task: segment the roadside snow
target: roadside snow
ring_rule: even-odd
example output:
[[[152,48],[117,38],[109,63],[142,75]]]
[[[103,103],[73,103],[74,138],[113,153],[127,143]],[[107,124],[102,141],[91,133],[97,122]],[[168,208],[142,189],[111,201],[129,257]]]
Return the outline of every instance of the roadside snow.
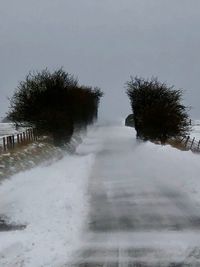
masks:
[[[61,160],[49,166],[38,167],[28,171],[20,173],[3,182],[0,186],[0,216],[6,216],[8,222],[21,225],[26,225],[25,230],[6,232],[0,232],[0,266],[9,267],[16,267],[21,266],[32,267],[51,266],[56,267],[66,263],[74,249],[78,247],[81,230],[84,224],[84,219],[87,213],[87,185],[88,179],[94,160],[94,155],[91,149],[88,150],[87,144],[87,138],[85,142],[77,148],[76,155],[67,155]]]
[[[138,177],[148,177],[147,180],[151,181],[151,179],[155,180],[160,181],[167,187],[173,187],[181,192],[184,192],[186,196],[190,198],[195,201],[198,207],[200,207],[200,155],[196,154],[191,151],[181,151],[168,145],[164,146],[156,145],[150,142],[146,142],[139,145],[136,154],[132,157],[134,161],[137,161],[135,168],[135,172]],[[141,167],[141,162],[142,164],[142,170]]]

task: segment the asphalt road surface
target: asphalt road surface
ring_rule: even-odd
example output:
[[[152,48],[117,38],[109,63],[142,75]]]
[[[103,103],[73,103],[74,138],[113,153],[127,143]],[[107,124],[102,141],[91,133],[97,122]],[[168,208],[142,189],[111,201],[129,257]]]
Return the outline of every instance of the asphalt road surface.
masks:
[[[96,155],[95,163],[89,184],[90,208],[86,229],[82,237],[82,243],[80,249],[75,253],[72,261],[69,266],[78,267],[131,267],[135,266],[140,267],[177,266],[200,266],[200,210],[192,199],[176,185],[175,178],[170,181],[165,179],[167,168],[159,168],[160,161],[148,150],[148,145],[144,145],[140,143],[130,134],[130,130],[122,127],[105,127],[96,132],[96,137],[90,139],[92,148],[96,141],[99,145]]]

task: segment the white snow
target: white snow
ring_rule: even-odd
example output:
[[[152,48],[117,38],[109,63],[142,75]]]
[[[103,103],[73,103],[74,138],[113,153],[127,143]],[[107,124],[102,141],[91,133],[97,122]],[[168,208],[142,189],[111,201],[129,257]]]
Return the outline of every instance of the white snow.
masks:
[[[139,144],[135,154],[133,157],[133,161],[136,162],[135,167],[136,176],[148,177],[151,184],[152,179],[154,180],[161,181],[167,186],[173,187],[181,191],[185,192],[186,196],[191,197],[200,206],[200,155],[194,153],[190,151],[181,151],[168,145],[165,146],[155,145],[149,142]],[[141,170],[141,162],[143,162],[143,167]]]
[[[97,126],[88,132],[90,133],[84,138],[84,142],[77,148],[75,155],[67,155],[61,160],[55,163],[50,166],[38,167],[29,171],[21,173],[4,182],[0,187],[0,215],[4,215],[8,217],[10,222],[27,225],[25,230],[0,233],[0,266],[10,267],[15,266],[37,267],[46,266],[50,266],[54,267],[61,266],[69,260],[72,253],[80,244],[81,232],[83,229],[88,209],[88,197],[87,193],[88,181],[95,159],[95,155],[100,151],[106,152],[106,142],[112,143],[112,136],[116,136],[112,146],[118,145],[107,163],[108,168],[112,168],[113,161],[117,157],[122,174],[126,173],[126,169],[130,166],[134,168],[134,176],[129,178],[130,186],[138,187],[154,186],[157,181],[162,181],[163,186],[170,186],[183,192],[197,203],[197,208],[200,203],[200,156],[195,154],[190,151],[183,152],[169,146],[162,146],[147,142],[144,143],[135,141],[135,131],[131,128],[120,126]],[[120,157],[126,157],[121,162]],[[121,155],[119,151],[124,151]]]
[[[103,144],[99,154],[97,156],[93,171],[94,175],[91,184],[91,191],[92,201],[91,205],[90,220],[95,222],[93,229],[89,228],[88,235],[82,242],[83,252],[97,248],[91,257],[79,259],[83,266],[85,262],[91,263],[98,262],[100,267],[106,260],[113,263],[119,262],[118,266],[128,266],[127,262],[132,262],[140,260],[146,265],[152,263],[152,266],[179,266],[174,263],[188,262],[188,266],[200,266],[190,264],[191,262],[199,261],[199,249],[200,245],[199,236],[200,186],[200,171],[199,156],[189,151],[183,152],[169,146],[162,146],[147,142],[140,142],[135,139],[135,132],[132,128],[117,126],[108,126],[99,128],[97,135]],[[141,254],[141,258],[137,255],[134,259],[129,257],[125,247],[129,250],[144,251],[149,249],[152,253]],[[115,256],[108,251],[114,251],[115,249],[121,251],[120,256]],[[103,254],[97,253],[107,250],[107,257]],[[79,254],[75,254],[75,263]],[[169,263],[162,265],[163,261]],[[192,259],[194,253],[196,258]]]
[[[199,120],[195,120],[193,123],[192,128],[191,135],[190,133],[191,138],[194,138],[194,136],[196,140],[199,141],[200,139],[200,121]]]
[[[18,133],[22,132],[27,129],[23,127],[19,127],[17,130],[14,123],[0,123],[0,140],[1,140],[3,136],[14,135]]]
[[[87,140],[85,137],[85,142],[77,148],[76,155],[67,155],[61,160],[49,166],[38,167],[29,171],[17,174],[10,179],[3,182],[0,188],[0,214],[8,218],[9,223],[13,223],[26,226],[25,230],[6,232],[0,232],[0,266],[8,267],[17,266],[35,267],[44,266],[60,266],[67,262],[74,248],[78,246],[80,237],[80,233],[84,223],[84,219],[87,213],[87,187],[88,179],[94,160],[94,155],[90,149],[85,150]],[[78,154],[80,149],[81,155]]]
[[[9,135],[14,134],[19,132],[15,129],[15,127],[13,123],[12,123],[0,123],[0,136]]]
[[[14,124],[15,123],[0,123],[0,149],[2,148],[3,144],[3,137],[10,136],[10,135],[14,135],[15,140],[17,140],[17,136],[15,136],[19,133],[21,133],[27,129],[23,127],[19,127],[18,130],[16,128]]]

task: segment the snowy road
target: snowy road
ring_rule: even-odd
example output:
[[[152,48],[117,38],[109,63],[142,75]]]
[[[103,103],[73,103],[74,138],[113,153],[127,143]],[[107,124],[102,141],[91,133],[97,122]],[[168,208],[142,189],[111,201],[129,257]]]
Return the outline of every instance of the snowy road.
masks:
[[[181,152],[169,147],[161,147],[149,143],[143,144],[136,141],[133,137],[133,129],[121,127],[104,127],[97,131],[101,145],[96,155],[96,159],[90,181],[89,191],[90,197],[90,210],[87,228],[82,237],[82,246],[74,255],[74,261],[67,266],[85,267],[150,266],[200,266],[200,207],[198,201],[198,193],[195,197],[187,182],[190,178],[192,183],[192,177],[198,179],[199,167],[197,169],[199,157],[187,152]],[[94,144],[92,137],[87,145]]]

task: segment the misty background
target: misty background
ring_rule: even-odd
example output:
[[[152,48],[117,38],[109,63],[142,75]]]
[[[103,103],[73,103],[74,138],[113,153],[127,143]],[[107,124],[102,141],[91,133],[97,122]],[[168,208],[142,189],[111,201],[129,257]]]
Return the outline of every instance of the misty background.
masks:
[[[158,76],[159,80],[164,81],[171,85],[185,90],[184,99],[185,104],[192,107],[191,114],[192,118],[200,119],[200,92],[199,88],[200,78],[200,0],[83,0],[0,0],[0,117],[4,116],[9,104],[7,97],[11,97],[20,80],[23,80],[28,72],[34,70],[41,70],[47,67],[52,71],[62,66],[68,72],[78,77],[81,84],[99,86],[105,93],[100,110],[100,116],[109,118],[124,117],[131,112],[128,98],[125,93],[125,83],[133,74],[145,77]]]

